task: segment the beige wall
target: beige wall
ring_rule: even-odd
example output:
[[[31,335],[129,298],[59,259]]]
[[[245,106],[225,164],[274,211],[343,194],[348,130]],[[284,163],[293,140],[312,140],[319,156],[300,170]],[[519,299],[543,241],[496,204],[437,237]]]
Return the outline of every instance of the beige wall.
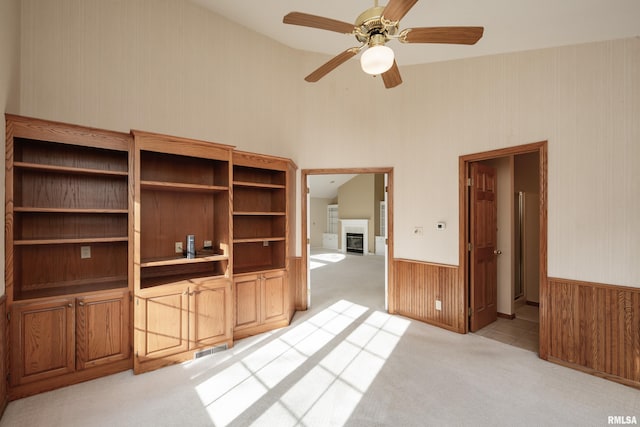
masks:
[[[296,156],[287,143],[293,142],[300,111],[296,94],[302,85],[300,59],[296,52],[236,25],[188,1],[178,0],[141,0],[119,1],[89,0],[23,0],[23,77],[21,97],[22,114],[122,131],[140,129],[231,144],[243,149],[290,157]]]
[[[15,113],[19,112],[20,66],[20,0],[1,0],[0,5],[0,103],[4,112]],[[4,115],[0,120],[0,133],[4,141],[5,129]],[[5,294],[4,273],[0,279],[0,296]],[[0,267],[4,272],[4,245],[1,245]],[[5,175],[1,173],[0,182],[0,187],[4,196]],[[2,163],[4,163],[5,151],[3,148],[0,155]],[[4,242],[4,226],[0,232]],[[4,218],[4,202],[1,209]]]
[[[107,2],[100,0],[23,0],[20,113],[118,130],[137,128],[235,144],[239,148],[292,157],[300,168],[394,167],[395,257],[458,265],[458,156],[542,140],[549,140],[549,276],[640,287],[640,204],[640,178],[636,163],[640,155],[640,38],[636,38],[414,66],[403,66],[400,52],[398,58],[404,84],[387,91],[380,80],[363,75],[356,60],[350,61],[316,84],[305,83],[302,78],[328,58],[292,50],[246,30],[188,2],[174,0]],[[424,238],[411,238],[413,226],[424,226]],[[445,232],[434,229],[437,221],[448,222]]]
[[[368,239],[368,252],[371,253],[375,252],[375,222],[376,210],[374,209],[375,191],[375,174],[360,174],[345,183],[338,188],[338,211],[339,219],[365,219],[369,220],[368,225],[369,230]],[[339,238],[339,246],[341,246],[340,236]]]
[[[309,210],[310,218],[309,228],[310,230],[310,247],[323,247],[323,233],[325,233],[327,229],[327,207],[332,201],[331,199],[319,198],[311,198]]]
[[[455,265],[459,263],[458,157],[462,155],[544,140],[549,140],[548,187],[548,272],[550,276],[638,287],[640,283],[640,218],[640,173],[636,165],[640,153],[640,38],[627,39],[415,66],[400,66],[404,83],[393,90],[384,90],[380,81],[366,77],[357,68],[357,63],[348,63],[324,82],[303,87],[305,110],[297,163],[302,167],[394,166],[394,256]],[[416,239],[410,235],[414,226],[424,226],[424,238]],[[436,221],[448,222],[444,233],[435,230]],[[395,107],[362,109],[362,105]],[[340,152],[341,156],[324,157],[331,152]]]

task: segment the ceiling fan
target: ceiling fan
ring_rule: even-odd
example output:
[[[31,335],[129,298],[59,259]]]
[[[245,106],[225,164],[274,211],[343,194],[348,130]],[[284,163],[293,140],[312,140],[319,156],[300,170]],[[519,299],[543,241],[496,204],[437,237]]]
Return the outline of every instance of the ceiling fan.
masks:
[[[392,50],[385,44],[391,40],[397,40],[403,43],[441,43],[473,45],[483,36],[484,27],[431,27],[409,28],[399,31],[399,22],[419,0],[389,0],[387,6],[378,6],[378,1],[374,0],[374,7],[368,9],[359,15],[354,24],[314,15],[298,12],[291,12],[283,18],[283,23],[315,28],[347,34],[354,35],[361,45],[347,49],[318,68],[304,79],[309,82],[316,82],[330,72],[367,47],[361,57],[361,65],[364,72],[374,75],[381,75],[386,88],[394,88],[403,82]]]

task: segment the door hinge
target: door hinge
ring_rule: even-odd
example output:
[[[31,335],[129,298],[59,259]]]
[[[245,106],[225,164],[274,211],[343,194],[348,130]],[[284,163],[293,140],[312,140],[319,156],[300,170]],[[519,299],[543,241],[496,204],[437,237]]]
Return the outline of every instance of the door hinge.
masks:
[[[468,251],[472,251],[473,247],[471,242],[469,242],[468,245]]]
[[[384,188],[385,193],[388,193],[388,186],[385,186],[385,190]]]
[[[388,238],[385,238],[385,245],[388,245]]]
[[[7,321],[10,321],[11,319],[11,313],[9,312],[7,312]]]
[[[136,298],[136,305],[139,305],[139,298]]]
[[[468,316],[471,317],[473,312],[473,311],[471,307],[469,307],[468,310]]]
[[[470,187],[472,186],[472,178],[467,178],[467,186]]]
[[[310,189],[308,186],[306,189],[306,194],[310,194]]]

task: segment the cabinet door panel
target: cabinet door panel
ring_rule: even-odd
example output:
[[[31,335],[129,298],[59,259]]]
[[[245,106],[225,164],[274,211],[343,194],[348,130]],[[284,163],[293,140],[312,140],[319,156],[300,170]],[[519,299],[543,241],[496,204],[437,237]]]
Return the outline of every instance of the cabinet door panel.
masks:
[[[12,309],[12,333],[11,337],[12,359],[11,364],[12,370],[11,381],[12,385],[19,385],[75,371],[74,313],[74,300],[66,298],[42,303],[35,303],[15,304]]]
[[[235,327],[247,327],[257,325],[260,321],[260,278],[256,275],[239,277],[235,279],[235,308],[236,310]]]
[[[206,345],[210,345],[230,338],[229,310],[231,306],[230,302],[230,285],[228,281],[219,281],[217,285],[215,282],[207,285],[196,286],[190,294],[190,348],[200,347]]]
[[[129,336],[129,291],[121,292],[117,292],[95,296],[78,298],[76,310],[76,339],[77,343],[76,354],[77,369],[82,369],[128,358],[130,353]]]
[[[280,272],[276,273],[265,274],[264,281],[264,321],[266,322],[281,319],[285,314],[286,301],[285,288],[285,278],[284,273]]]
[[[158,358],[182,352],[188,350],[188,292],[182,289],[173,291],[164,290],[164,292],[138,299],[140,308],[136,323],[137,333],[142,335],[141,344],[138,349],[138,355],[141,359],[146,358]]]

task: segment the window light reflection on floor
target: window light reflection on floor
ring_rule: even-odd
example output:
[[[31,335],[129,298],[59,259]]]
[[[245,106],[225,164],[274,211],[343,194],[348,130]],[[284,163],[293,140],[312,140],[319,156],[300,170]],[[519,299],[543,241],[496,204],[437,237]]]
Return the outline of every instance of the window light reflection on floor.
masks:
[[[341,425],[346,422],[385,363],[409,325],[409,321],[379,312],[374,312],[343,341],[339,344],[315,367],[297,383],[283,395],[281,399],[262,415],[253,425],[272,425],[275,419],[279,426],[310,425]]]
[[[205,380],[196,387],[196,391],[214,424],[219,427],[226,426],[261,398],[312,356],[366,312],[368,308],[342,300],[336,303],[286,332],[217,374]]]
[[[345,259],[347,255],[340,253],[335,253],[332,252],[328,253],[322,253],[311,255],[309,257],[309,266],[310,270],[325,266],[328,263],[336,263],[341,261]]]

